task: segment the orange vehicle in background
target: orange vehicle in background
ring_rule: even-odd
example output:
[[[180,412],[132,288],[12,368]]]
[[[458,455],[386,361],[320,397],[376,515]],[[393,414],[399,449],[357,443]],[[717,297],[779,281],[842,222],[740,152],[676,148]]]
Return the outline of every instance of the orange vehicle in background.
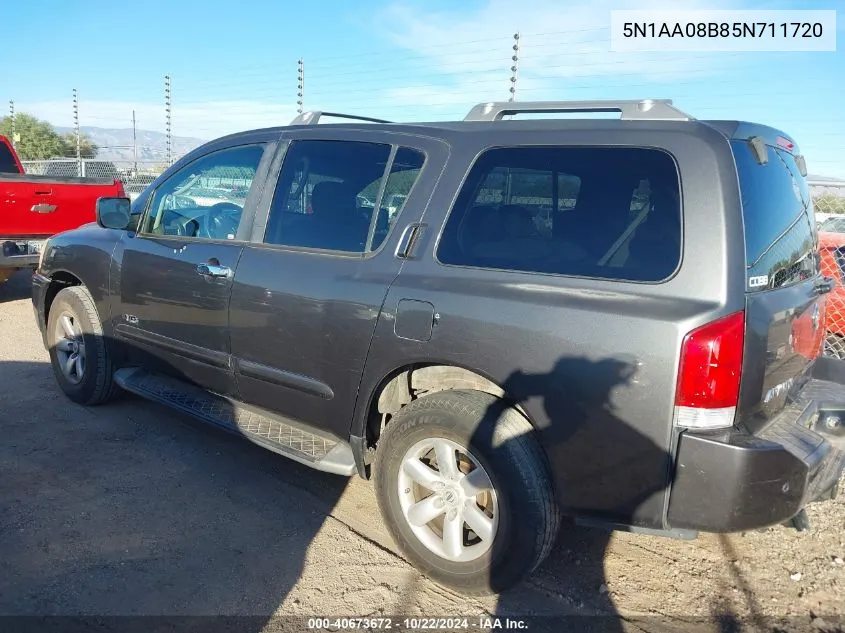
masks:
[[[825,332],[826,336],[824,347],[825,355],[845,360],[845,276],[842,271],[845,267],[845,232],[835,232],[825,231],[827,227],[836,228],[829,220],[820,225],[819,240],[822,274],[834,279],[834,290],[828,294],[825,318]],[[845,225],[845,218],[835,219]]]

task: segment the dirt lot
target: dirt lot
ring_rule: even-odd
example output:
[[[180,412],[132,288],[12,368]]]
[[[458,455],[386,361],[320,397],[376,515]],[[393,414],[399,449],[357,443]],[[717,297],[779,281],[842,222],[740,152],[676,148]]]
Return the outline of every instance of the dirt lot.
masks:
[[[69,403],[55,387],[28,300],[28,275],[17,275],[0,288],[0,543],[0,614],[197,615],[252,615],[251,630],[274,627],[273,615],[377,616],[386,615],[447,616],[493,614],[509,617],[620,614],[625,620],[616,630],[655,630],[697,624],[706,630],[737,630],[735,620],[759,624],[774,616],[784,630],[833,630],[829,625],[845,615],[845,498],[811,507],[812,531],[801,533],[781,527],[740,535],[705,535],[692,542],[566,527],[550,560],[523,586],[497,598],[465,599],[424,579],[396,553],[381,524],[370,484],[314,472],[237,438],[200,425],[162,407],[130,396],[115,404],[89,409]],[[530,630],[558,628],[563,620],[530,619]],[[589,622],[611,624],[609,618],[578,620],[580,630]],[[697,617],[716,618],[704,626]]]

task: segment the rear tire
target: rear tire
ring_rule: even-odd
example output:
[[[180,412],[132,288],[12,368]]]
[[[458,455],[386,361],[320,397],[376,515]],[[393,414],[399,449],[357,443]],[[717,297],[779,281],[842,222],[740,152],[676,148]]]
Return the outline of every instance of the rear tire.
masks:
[[[81,286],[74,286],[60,290],[50,307],[47,326],[47,339],[52,368],[59,387],[72,401],[86,405],[97,405],[114,399],[119,392],[119,388],[113,380],[113,369],[108,346],[103,335],[102,325],[93,299],[87,289]]]
[[[438,582],[466,594],[479,595],[500,592],[518,583],[535,569],[551,551],[561,522],[547,462],[529,421],[502,400],[482,392],[451,390],[424,396],[404,407],[384,430],[377,446],[374,477],[379,506],[390,532],[406,557],[419,569]],[[419,483],[426,480],[431,489]]]

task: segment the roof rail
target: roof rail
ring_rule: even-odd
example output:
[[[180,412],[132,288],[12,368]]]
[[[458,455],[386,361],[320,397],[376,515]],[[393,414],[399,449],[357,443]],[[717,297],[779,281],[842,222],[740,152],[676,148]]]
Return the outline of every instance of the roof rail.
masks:
[[[289,126],[300,125],[315,125],[322,117],[326,116],[347,119],[373,122],[380,123],[390,123],[390,121],[376,118],[338,113],[319,111],[310,111],[301,113],[290,122]]]
[[[481,103],[473,107],[464,119],[466,121],[492,121],[501,120],[503,116],[524,113],[604,112],[620,112],[622,120],[693,120],[691,116],[674,107],[671,100],[661,99],[650,99],[648,100],[603,100],[581,101],[557,101],[497,102]]]

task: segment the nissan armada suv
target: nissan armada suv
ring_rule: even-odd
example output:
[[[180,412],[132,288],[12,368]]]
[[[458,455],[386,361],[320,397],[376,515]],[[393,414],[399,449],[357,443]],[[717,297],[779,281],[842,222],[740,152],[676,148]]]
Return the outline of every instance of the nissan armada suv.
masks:
[[[808,503],[833,496],[845,461],[845,388],[837,361],[822,358],[825,297],[832,283],[820,275],[817,237],[805,163],[794,140],[778,130],[747,122],[694,120],[665,101],[481,103],[462,121],[405,125],[373,120],[318,126],[319,112],[301,114],[290,126],[244,132],[210,142],[177,161],[134,201],[101,198],[95,224],[50,238],[33,281],[34,309],[59,387],[76,403],[102,404],[126,389],[233,432],[279,454],[329,473],[373,477],[381,513],[404,554],[433,579],[472,594],[506,589],[532,571],[549,553],[564,514],[591,525],[679,537],[753,529],[794,520]],[[621,119],[513,118],[521,113],[618,111]]]

